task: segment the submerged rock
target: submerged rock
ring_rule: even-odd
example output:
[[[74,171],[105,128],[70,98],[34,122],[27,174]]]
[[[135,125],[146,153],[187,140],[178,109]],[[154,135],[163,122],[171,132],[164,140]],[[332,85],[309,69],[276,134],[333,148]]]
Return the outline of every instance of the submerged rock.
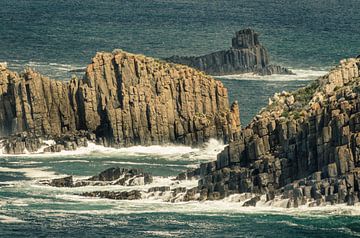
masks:
[[[174,56],[166,59],[166,61],[187,65],[205,72],[206,73],[212,75],[226,75],[248,73],[254,73],[262,75],[281,74],[293,74],[290,70],[280,66],[269,64],[269,57],[267,49],[259,43],[258,33],[251,29],[243,29],[245,30],[238,31],[232,41],[232,47],[228,50],[219,51],[201,56],[192,56],[188,57]]]

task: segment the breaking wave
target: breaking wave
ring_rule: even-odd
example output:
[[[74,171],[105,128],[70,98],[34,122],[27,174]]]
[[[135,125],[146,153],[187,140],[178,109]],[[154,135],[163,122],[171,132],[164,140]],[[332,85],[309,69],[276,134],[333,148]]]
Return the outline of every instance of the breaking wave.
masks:
[[[214,139],[210,139],[203,147],[193,148],[188,146],[176,145],[172,144],[164,145],[142,146],[136,146],[124,148],[118,148],[106,147],[89,142],[87,147],[79,147],[78,149],[71,151],[64,151],[52,153],[44,153],[45,146],[41,148],[36,152],[32,153],[25,151],[25,153],[20,155],[9,155],[4,153],[4,148],[0,147],[0,155],[4,157],[54,157],[59,156],[64,157],[68,156],[99,155],[110,155],[142,156],[155,156],[163,159],[174,160],[203,160],[208,161],[216,159],[216,155],[222,151],[225,146],[223,143]],[[43,141],[48,145],[53,144],[53,141]],[[0,145],[1,146],[1,140]]]

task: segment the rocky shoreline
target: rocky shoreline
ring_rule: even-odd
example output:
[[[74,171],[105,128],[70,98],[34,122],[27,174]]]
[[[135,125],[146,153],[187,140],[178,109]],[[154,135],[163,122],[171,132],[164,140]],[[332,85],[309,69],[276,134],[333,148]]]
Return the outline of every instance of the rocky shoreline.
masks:
[[[194,169],[178,175],[174,180],[174,184],[179,184],[185,180],[198,180],[198,187],[174,187],[170,186],[152,187],[147,190],[131,190],[127,193],[119,192],[99,191],[81,194],[85,196],[113,199],[141,199],[154,197],[168,202],[218,200],[231,196],[236,198],[244,206],[256,206],[260,201],[264,204],[273,205],[281,202],[283,207],[318,206],[341,204],[353,205],[359,202],[360,196],[360,175],[359,171],[360,145],[360,114],[359,110],[360,106],[360,59],[350,59],[342,61],[340,65],[308,86],[291,93],[284,92],[276,95],[269,101],[269,105],[260,112],[246,128],[242,129],[239,139],[232,141],[218,156],[216,161],[201,164],[198,169]]]
[[[223,50],[200,56],[173,56],[166,59],[167,61],[180,64],[187,65],[202,71],[210,75],[219,76],[249,73],[253,73],[261,75],[282,74],[289,75],[294,74],[291,70],[277,65],[270,65],[269,54],[266,48],[260,44],[258,33],[251,29],[245,29],[237,32],[235,36],[232,40],[232,47],[228,50]]]
[[[229,106],[227,92],[220,82],[189,67],[161,62],[142,56],[119,51],[112,53],[98,53],[82,80],[74,79],[65,83],[52,80],[30,70],[21,75],[11,72],[1,65],[0,76],[0,110],[1,134],[6,136],[0,141],[6,154],[20,154],[26,151],[35,152],[41,149],[45,152],[56,152],[86,147],[89,141],[107,146],[122,146],[158,144],[167,142],[197,145],[211,138],[217,138],[230,144],[218,156],[216,161],[201,164],[198,168],[179,174],[170,186],[156,186],[151,175],[140,170],[112,168],[85,180],[75,180],[70,176],[63,178],[39,182],[44,185],[59,187],[101,186],[116,185],[125,186],[148,185],[147,190],[107,191],[84,192],[81,196],[115,199],[130,199],[157,198],[167,202],[218,200],[236,195],[244,206],[255,206],[259,201],[271,204],[281,201],[285,207],[314,206],[341,204],[355,205],[360,198],[360,58],[341,60],[340,65],[307,86],[296,91],[277,93],[269,101],[269,105],[261,110],[247,127],[241,129],[238,106],[236,102]],[[193,188],[180,185],[185,180],[196,180],[199,184]]]

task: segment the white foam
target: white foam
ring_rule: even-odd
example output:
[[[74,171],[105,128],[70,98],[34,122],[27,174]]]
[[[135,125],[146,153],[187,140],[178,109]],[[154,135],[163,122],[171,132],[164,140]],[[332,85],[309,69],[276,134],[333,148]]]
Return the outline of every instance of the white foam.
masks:
[[[235,75],[218,76],[214,76],[217,78],[222,79],[245,80],[250,80],[277,81],[304,81],[313,80],[328,73],[328,71],[326,70],[314,70],[310,69],[306,70],[302,69],[292,69],[292,71],[296,74],[294,75],[278,75],[280,74],[267,75],[263,76],[251,73]]]
[[[177,202],[175,203],[165,202],[160,199],[123,200],[115,200],[90,197],[84,197],[70,194],[66,195],[63,195],[57,195],[57,197],[63,200],[62,203],[67,203],[66,201],[83,203],[85,206],[98,205],[107,205],[112,207],[109,209],[70,210],[56,210],[56,212],[60,212],[66,214],[89,214],[96,215],[107,214],[111,215],[130,214],[155,213],[176,213],[209,216],[216,216],[220,215],[230,217],[237,216],[240,214],[282,214],[300,217],[327,217],[330,215],[360,216],[360,206],[332,205],[321,207],[282,208],[269,206],[243,207],[240,203],[228,202],[223,200],[217,201],[210,201],[200,202],[196,201],[186,202]],[[43,212],[53,213],[54,210],[44,209]]]
[[[7,215],[0,215],[0,222],[3,223],[23,223],[26,222],[15,217],[5,216]]]
[[[167,231],[159,231],[161,230],[155,231],[155,230],[153,231],[143,231],[143,233],[153,236],[160,237],[171,237],[178,236],[182,234],[184,233],[180,231],[171,231],[173,232]]]
[[[49,71],[53,70],[64,71],[68,72],[68,71],[80,69],[84,68],[78,65],[63,64],[57,63],[51,63],[43,62],[31,61],[27,63],[25,63],[25,66],[31,67],[37,69],[37,68],[41,69],[45,69]]]
[[[178,160],[197,161],[204,160],[208,161],[215,160],[218,153],[222,151],[225,145],[217,140],[212,139],[201,148],[194,148],[187,146],[175,145],[171,144],[165,145],[143,146],[136,146],[125,148],[116,148],[106,147],[89,142],[87,147],[80,147],[73,151],[64,151],[52,153],[50,152],[45,153],[44,151],[45,145],[36,152],[17,155],[11,155],[3,153],[3,147],[0,147],[0,155],[8,157],[54,157],[58,156],[65,157],[75,156],[92,155],[130,156],[153,156],[156,158],[171,160]],[[48,141],[48,145],[51,145],[52,141]]]
[[[167,164],[153,163],[138,162],[122,161],[104,161],[103,164],[109,164],[109,165],[113,164],[128,165],[145,166],[158,166],[175,167],[183,167],[192,168],[196,168],[199,166],[195,164],[183,165],[177,164],[173,164],[165,163]],[[66,162],[70,162],[72,160],[63,160],[65,161],[60,161],[54,163]],[[81,160],[74,160],[74,162],[81,162]]]
[[[14,168],[4,167],[0,167],[0,172],[17,173],[23,173],[25,177],[38,179],[47,178],[51,178],[55,176],[59,176],[54,171],[50,171],[48,170],[52,168],[46,167],[28,168]]]
[[[84,159],[80,160],[74,160],[71,159],[67,160],[54,161],[51,163],[90,163],[90,161]]]

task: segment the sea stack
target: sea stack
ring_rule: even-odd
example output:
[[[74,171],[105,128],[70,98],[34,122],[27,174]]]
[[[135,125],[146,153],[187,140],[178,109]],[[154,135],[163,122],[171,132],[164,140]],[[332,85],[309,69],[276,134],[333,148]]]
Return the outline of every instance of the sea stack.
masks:
[[[21,74],[15,73],[2,66],[0,68],[0,135],[7,138],[4,142],[7,153],[20,153],[25,149],[33,151],[42,146],[40,137],[55,138],[64,146],[48,149],[58,151],[65,147],[74,148],[78,143],[84,145],[83,137],[95,139],[98,143],[108,146],[122,146],[159,144],[168,143],[180,143],[190,145],[200,144],[212,138],[219,139],[228,142],[236,138],[240,130],[239,108],[236,102],[230,106],[226,89],[220,82],[205,74],[187,66],[167,63],[151,58],[118,50],[111,53],[97,53],[82,79],[74,78],[67,82],[52,80],[32,70],[28,70]]]
[[[270,64],[269,55],[267,50],[259,41],[259,34],[252,29],[245,29],[237,32],[232,40],[232,47],[228,50],[219,51],[201,56],[189,56],[191,57],[173,56],[166,59],[167,61],[187,65],[202,71],[208,74],[216,76],[249,73],[253,73],[261,75],[282,74],[293,74],[290,70],[280,66]]]

